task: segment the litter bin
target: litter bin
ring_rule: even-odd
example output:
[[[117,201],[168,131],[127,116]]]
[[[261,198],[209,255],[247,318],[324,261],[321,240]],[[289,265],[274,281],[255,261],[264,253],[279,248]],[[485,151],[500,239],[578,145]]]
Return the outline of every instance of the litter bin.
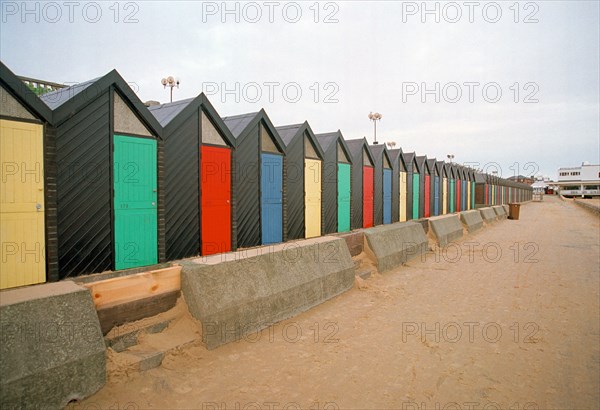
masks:
[[[509,214],[508,219],[514,220],[518,220],[519,219],[520,207],[520,203],[510,203],[509,206]]]

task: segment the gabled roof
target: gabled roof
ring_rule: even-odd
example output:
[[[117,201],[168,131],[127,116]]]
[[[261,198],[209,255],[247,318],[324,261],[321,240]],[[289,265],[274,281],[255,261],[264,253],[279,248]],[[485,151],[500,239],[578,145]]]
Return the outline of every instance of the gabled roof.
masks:
[[[460,165],[456,164],[454,166],[455,171],[455,175],[457,179],[463,179],[462,171],[462,167]]]
[[[327,151],[331,146],[333,144],[339,142],[346,156],[351,163],[353,159],[351,153],[347,144],[340,130],[328,133],[314,134],[324,152]]]
[[[417,173],[422,173],[424,172],[427,159],[427,157],[425,156],[416,156],[415,159],[419,172]]]
[[[443,176],[445,173],[444,161],[442,160],[440,161],[436,161],[436,163],[435,165],[439,176],[443,177]]]
[[[485,183],[486,181],[485,175],[479,172],[475,174],[475,182],[478,183]]]
[[[316,149],[318,155],[322,160],[324,157],[324,152],[309,124],[306,120],[303,124],[297,124],[275,127],[287,147],[295,138],[300,138],[304,135],[305,131]]]
[[[46,106],[36,94],[5,65],[0,61],[0,81],[5,89],[9,92],[25,107],[34,115],[40,119],[51,123],[52,115],[51,110]]]
[[[226,117],[222,117],[222,119],[226,125],[230,130],[233,136],[237,139],[253,120],[255,120],[260,113],[261,112],[253,112],[249,113]]]
[[[415,167],[416,169],[416,173],[419,173],[419,170],[418,165],[415,160],[416,155],[413,151],[412,153],[402,153],[403,158],[406,166],[407,166],[407,169],[411,169],[414,174],[415,171]]]
[[[229,128],[238,145],[241,141],[246,138],[250,130],[261,121],[265,121],[264,122],[275,140],[276,144],[283,154],[286,152],[286,145],[280,136],[276,128],[271,121],[264,109],[262,109],[258,112],[255,112],[226,117],[222,117],[223,123]]]
[[[62,88],[52,92],[47,93],[41,96],[42,101],[51,109],[54,110],[69,100],[88,88],[102,77],[98,77],[93,79],[82,82],[69,87]],[[94,94],[94,99],[98,94],[98,93]]]
[[[448,178],[454,178],[454,176],[453,165],[450,163],[445,163],[444,166],[446,173]]]
[[[362,153],[365,149],[370,160],[371,164],[375,164],[374,156],[369,147],[367,140],[363,137],[362,139],[356,139],[346,140],[346,143],[352,155],[352,158],[361,158],[360,162],[362,165]]]
[[[138,115],[140,120],[157,136],[162,139],[163,128],[158,121],[151,113],[127,83],[116,70],[112,70],[104,76],[69,87],[65,88],[43,95],[41,99],[48,107],[52,109],[53,125],[58,126],[71,117],[78,111],[87,105],[106,90],[114,87],[129,104],[131,109]]]
[[[402,150],[403,149],[399,148],[398,149],[394,149],[388,150],[388,153],[392,163],[393,168],[395,163],[399,163],[400,165],[400,170],[404,173],[407,169],[406,164],[404,160],[404,156],[402,154]]]
[[[383,156],[386,156],[389,164],[393,169],[393,163],[389,154],[389,152],[386,147],[385,144],[375,144],[369,146],[373,155],[376,159],[383,158]]]
[[[193,113],[200,109],[206,112],[209,118],[223,135],[229,145],[235,146],[235,139],[231,132],[203,92],[196,97],[149,107],[148,108],[151,113],[159,122],[164,129],[165,138],[168,138],[170,132],[176,129]]]
[[[164,128],[187,107],[188,107],[195,98],[190,98],[184,100],[152,106],[148,107],[149,110],[161,124]]]
[[[455,179],[459,179],[460,178],[459,171],[459,167],[458,165],[453,163],[452,165],[451,163],[451,168],[453,175],[453,176]]]
[[[437,174],[437,169],[435,165],[436,165],[436,159],[434,158],[430,158],[432,159],[427,159],[427,164],[431,174]]]
[[[302,128],[303,124],[290,124],[292,125],[280,126],[276,126],[277,131],[282,139],[286,144],[286,146],[290,144],[295,137],[300,134],[299,131]]]

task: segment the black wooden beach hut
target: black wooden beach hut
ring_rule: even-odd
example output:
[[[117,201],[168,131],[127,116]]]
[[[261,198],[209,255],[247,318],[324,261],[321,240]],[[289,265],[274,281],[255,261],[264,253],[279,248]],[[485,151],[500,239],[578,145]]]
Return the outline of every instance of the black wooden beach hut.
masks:
[[[0,261],[0,289],[3,289],[58,280],[56,208],[56,172],[54,131],[50,125],[52,112],[32,90],[7,67],[0,61],[0,160],[2,177],[0,181],[0,224],[2,231],[2,257]]]
[[[231,251],[235,246],[234,194],[232,194],[234,154],[235,139],[203,92],[194,98],[149,107],[150,111],[163,127],[165,174],[165,236],[167,261],[194,256],[199,254],[206,255]]]
[[[322,172],[324,153],[309,124],[305,121],[305,123],[275,127],[286,146],[286,172],[285,183],[286,189],[287,233],[286,240],[291,240],[315,237],[322,235]]]
[[[52,122],[55,129],[57,176],[58,268],[60,279],[83,274],[153,265],[165,261],[164,220],[164,149],[161,138],[162,128],[118,72],[114,70],[102,77],[46,94],[40,97],[52,111]]]
[[[236,195],[236,208],[234,217],[237,227],[237,248],[244,248],[281,242],[284,240],[284,167],[286,149],[285,145],[265,111],[226,117],[222,119],[231,132],[235,139],[236,158],[234,180],[234,191]]]
[[[351,167],[352,161],[350,152],[340,130],[330,133],[316,134],[316,137],[319,142],[324,153],[323,172],[322,185],[323,183],[322,204],[323,212],[322,216],[323,220],[323,234],[328,234],[338,232],[345,232],[350,230],[351,212]]]

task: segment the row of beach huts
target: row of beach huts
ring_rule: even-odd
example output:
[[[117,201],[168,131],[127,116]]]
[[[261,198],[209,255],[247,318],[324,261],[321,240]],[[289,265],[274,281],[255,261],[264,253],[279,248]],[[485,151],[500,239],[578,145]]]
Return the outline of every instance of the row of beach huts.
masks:
[[[229,251],[463,211],[489,205],[531,200],[531,187],[462,166],[378,145],[369,145],[365,138],[346,140],[340,131],[315,134],[308,123],[275,127],[265,111],[221,118],[205,95],[161,105],[145,105],[116,71],[90,81],[38,96],[0,62],[1,101],[0,118],[0,152],[2,167],[0,210],[2,252],[0,289],[58,280],[93,273],[154,265],[185,258]]]

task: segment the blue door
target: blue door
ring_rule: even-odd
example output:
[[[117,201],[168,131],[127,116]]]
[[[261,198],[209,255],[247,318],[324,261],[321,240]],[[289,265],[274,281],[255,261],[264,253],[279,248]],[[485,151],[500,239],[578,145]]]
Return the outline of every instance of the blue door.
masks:
[[[282,242],[283,225],[282,220],[283,215],[282,202],[283,157],[279,155],[263,153],[261,156],[261,216],[262,244],[269,244]]]
[[[440,177],[435,175],[434,180],[434,216],[438,216],[440,214],[439,212],[440,184]]]
[[[462,183],[461,196],[462,194],[461,206],[461,210],[464,211],[466,210],[467,204],[467,181],[463,179]]]
[[[392,197],[392,171],[389,169],[384,169],[383,172],[383,224],[391,224]]]

